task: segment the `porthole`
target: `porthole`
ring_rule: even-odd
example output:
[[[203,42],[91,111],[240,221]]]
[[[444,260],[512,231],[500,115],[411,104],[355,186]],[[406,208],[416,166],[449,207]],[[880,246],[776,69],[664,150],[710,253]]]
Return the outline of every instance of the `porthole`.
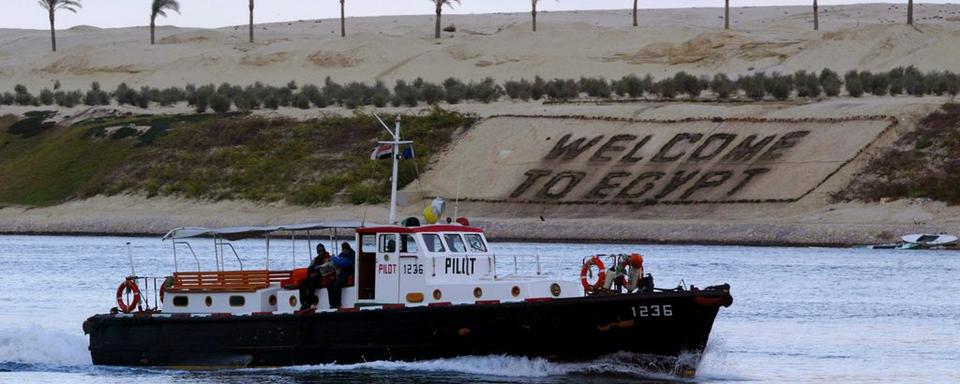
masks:
[[[561,292],[561,288],[559,284],[555,283],[551,284],[550,289],[551,294],[555,297],[560,296]]]
[[[476,287],[473,291],[473,296],[474,294],[475,298],[479,298],[482,296],[483,292],[481,288],[480,287]]]
[[[184,307],[188,306],[189,302],[189,298],[186,296],[176,296],[174,297],[173,298],[173,305],[177,307]]]
[[[245,304],[245,297],[243,296],[230,296],[229,301],[229,305],[233,307],[243,307]]]
[[[213,305],[213,300],[211,296],[207,296],[205,299],[205,304],[208,308],[209,307]]]
[[[432,294],[434,300],[440,300],[442,297],[442,293],[439,289],[435,289]]]
[[[513,286],[511,290],[511,294],[513,297],[517,297],[520,295],[521,291],[519,287],[517,286]]]
[[[277,299],[276,295],[272,295],[268,297],[268,302],[270,306],[276,306],[277,304]]]
[[[292,307],[296,307],[297,305],[297,297],[295,296],[290,296],[289,301],[289,306]]]

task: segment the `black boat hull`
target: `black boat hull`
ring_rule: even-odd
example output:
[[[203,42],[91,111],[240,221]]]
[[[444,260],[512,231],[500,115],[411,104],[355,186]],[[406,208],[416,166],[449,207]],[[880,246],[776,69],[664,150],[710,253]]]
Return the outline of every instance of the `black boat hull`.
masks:
[[[597,296],[536,302],[418,307],[386,307],[382,309],[301,314],[276,314],[241,316],[165,317],[154,315],[123,316],[97,315],[84,322],[84,331],[90,335],[90,351],[95,365],[190,367],[241,367],[301,365],[389,360],[408,361],[474,355],[508,355],[545,358],[560,361],[584,361],[620,351],[653,357],[650,368],[658,370],[688,370],[696,367],[719,309],[732,303],[728,289],[720,289]],[[689,357],[680,365],[674,362],[682,355]]]

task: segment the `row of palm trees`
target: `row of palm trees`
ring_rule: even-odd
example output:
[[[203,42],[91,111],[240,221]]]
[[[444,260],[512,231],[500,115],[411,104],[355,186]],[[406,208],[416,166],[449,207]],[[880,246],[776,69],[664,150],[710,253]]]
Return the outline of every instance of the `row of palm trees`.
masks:
[[[39,5],[48,12],[50,25],[52,50],[56,51],[55,13],[59,10],[69,11],[76,13],[78,9],[82,7],[81,0],[39,0]],[[155,45],[155,21],[158,16],[166,17],[168,11],[180,12],[180,5],[178,0],[152,0],[150,19],[150,43]],[[435,38],[439,39],[441,35],[441,19],[444,6],[452,8],[455,3],[460,5],[460,0],[428,0],[434,3],[436,13]],[[249,0],[249,41],[254,43],[254,16],[255,0]],[[531,0],[532,31],[537,32],[537,5],[540,0]],[[345,12],[345,0],[340,0],[341,36],[346,37]],[[725,0],[724,21],[724,29],[730,29],[730,0]],[[819,30],[819,19],[818,0],[813,0],[814,30]],[[907,13],[907,25],[913,25],[913,0],[908,0]],[[633,26],[638,26],[638,0],[633,0]]]

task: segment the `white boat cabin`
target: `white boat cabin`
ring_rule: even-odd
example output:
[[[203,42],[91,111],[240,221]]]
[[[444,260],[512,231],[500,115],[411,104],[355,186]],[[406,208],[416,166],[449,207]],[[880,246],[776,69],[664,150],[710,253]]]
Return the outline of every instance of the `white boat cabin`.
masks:
[[[347,230],[355,231],[355,257],[353,273],[342,293],[342,310],[354,310],[387,306],[427,306],[535,301],[584,296],[583,288],[577,282],[546,279],[537,276],[501,275],[497,273],[498,258],[491,250],[482,229],[458,224],[414,226],[364,226],[359,223],[319,223],[284,226],[225,228],[221,229],[181,228],[169,232],[163,239],[173,241],[175,272],[167,281],[160,299],[162,313],[207,314],[233,314],[295,313],[302,307],[299,286],[312,256],[293,270],[270,270],[270,238],[297,241],[312,241],[309,232]],[[265,269],[251,270],[243,268],[243,262],[230,241],[249,238],[265,238],[267,247]],[[199,271],[200,263],[189,242],[213,238],[217,267],[215,271]],[[182,255],[185,249],[197,260],[197,271],[179,271],[178,248]],[[318,289],[316,311],[333,311],[329,304],[327,288]],[[225,270],[224,256],[231,253],[236,257],[239,270]],[[517,263],[517,258],[500,256],[499,261],[503,270],[506,263]],[[332,254],[339,252],[338,248],[327,250]],[[539,273],[539,257],[535,261]]]

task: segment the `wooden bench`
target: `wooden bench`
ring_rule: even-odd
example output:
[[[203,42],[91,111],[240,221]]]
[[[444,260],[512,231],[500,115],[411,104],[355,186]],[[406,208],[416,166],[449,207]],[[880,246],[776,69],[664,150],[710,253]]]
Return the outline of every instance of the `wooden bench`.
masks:
[[[251,271],[192,272],[178,272],[173,274],[173,285],[166,291],[171,292],[251,292],[268,287],[273,279],[279,278],[281,274],[263,270],[254,270]],[[289,277],[289,271],[284,275]]]

